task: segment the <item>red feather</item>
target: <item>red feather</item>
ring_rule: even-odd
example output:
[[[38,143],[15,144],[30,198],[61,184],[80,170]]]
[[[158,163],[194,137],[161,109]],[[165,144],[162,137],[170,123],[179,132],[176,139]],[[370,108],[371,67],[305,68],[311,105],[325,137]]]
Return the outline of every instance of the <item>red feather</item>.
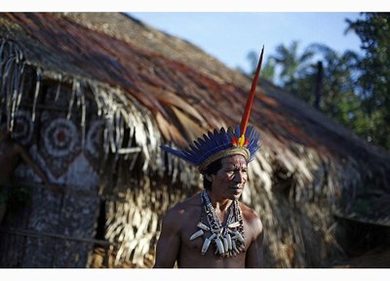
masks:
[[[241,125],[240,127],[241,137],[246,135],[245,134],[249,120],[250,115],[252,106],[254,99],[257,82],[261,68],[263,57],[264,50],[264,46],[263,46],[259,60],[255,74],[254,79],[253,77],[251,88],[246,104],[244,113],[241,120]]]

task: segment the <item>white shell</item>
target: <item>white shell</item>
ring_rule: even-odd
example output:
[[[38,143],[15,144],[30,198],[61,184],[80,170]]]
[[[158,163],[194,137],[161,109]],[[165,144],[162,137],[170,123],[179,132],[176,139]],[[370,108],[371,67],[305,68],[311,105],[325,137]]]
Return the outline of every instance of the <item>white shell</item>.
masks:
[[[228,225],[229,228],[234,228],[240,226],[240,222],[236,221],[237,222],[234,222]]]
[[[220,238],[219,237],[215,239],[216,245],[220,254],[224,254],[225,250],[224,252],[224,247],[222,242]]]
[[[232,250],[232,240],[230,235],[229,232],[226,236],[226,237],[228,244],[228,249],[229,251]]]
[[[211,240],[208,238],[207,237],[204,241],[204,243],[203,243],[201,252],[203,256],[205,253],[206,253],[209,247]]]
[[[209,227],[201,222],[200,221],[197,225],[197,227],[198,227],[204,230],[208,231],[211,229]]]
[[[223,243],[225,251],[226,252],[228,252],[229,248],[228,243],[228,239],[225,237],[221,238],[223,239]]]
[[[216,237],[216,234],[215,233],[213,234],[209,237],[205,239],[203,244],[201,252],[203,256],[206,253],[212,240]]]
[[[245,241],[243,237],[240,233],[236,231],[235,233],[235,237],[234,235],[233,239],[237,239],[241,242],[244,243]]]
[[[236,244],[234,240],[232,240],[232,247],[233,251],[237,253],[238,251],[237,246],[236,248]]]
[[[194,232],[190,238],[190,240],[193,240],[200,236],[201,236],[205,233],[204,232],[203,230],[199,230],[195,232],[195,234]]]

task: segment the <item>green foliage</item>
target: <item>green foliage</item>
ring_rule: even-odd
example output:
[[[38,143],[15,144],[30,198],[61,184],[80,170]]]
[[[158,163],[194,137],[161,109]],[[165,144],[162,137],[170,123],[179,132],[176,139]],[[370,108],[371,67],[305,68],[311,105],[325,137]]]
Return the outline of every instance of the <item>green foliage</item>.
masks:
[[[390,46],[390,14],[364,13],[361,19],[354,22],[347,20],[349,25],[348,32],[354,31],[361,39],[364,55],[360,56],[352,51],[346,51],[340,54],[323,44],[312,44],[299,53],[299,43],[294,40],[288,47],[280,45],[275,49],[275,54],[270,56],[262,71],[262,75],[311,105],[316,105],[316,94],[320,93],[320,102],[317,108],[367,140],[388,149],[390,148]],[[256,69],[256,59],[254,53],[247,56]]]
[[[284,85],[293,90],[295,85],[296,81],[302,77],[307,72],[305,72],[309,65],[310,61],[314,54],[311,50],[306,50],[300,54],[298,51],[298,47],[299,45],[298,41],[293,41],[288,48],[283,45],[279,45],[276,49],[276,54],[270,57],[275,60],[276,64],[281,65],[280,79]]]
[[[272,58],[268,58],[263,68],[262,69],[262,76],[266,79],[270,81],[274,82],[275,77],[276,73],[275,71],[276,66],[276,62]]]
[[[266,79],[272,82],[274,82],[275,76],[275,69],[276,63],[274,59],[273,58],[269,58],[262,67],[261,76]],[[252,77],[254,74],[257,66],[258,60],[258,55],[255,51],[250,51],[247,56],[247,58],[251,64],[251,68],[252,70],[250,74]]]
[[[390,149],[390,52],[390,13],[364,13],[360,19],[353,22],[348,19],[349,27],[349,31],[354,31],[359,37],[362,43],[362,48],[365,52],[365,56],[361,60],[359,66],[361,70],[361,74],[358,80],[359,85],[362,91],[362,105],[369,121],[369,128],[365,135],[370,138],[376,143]]]

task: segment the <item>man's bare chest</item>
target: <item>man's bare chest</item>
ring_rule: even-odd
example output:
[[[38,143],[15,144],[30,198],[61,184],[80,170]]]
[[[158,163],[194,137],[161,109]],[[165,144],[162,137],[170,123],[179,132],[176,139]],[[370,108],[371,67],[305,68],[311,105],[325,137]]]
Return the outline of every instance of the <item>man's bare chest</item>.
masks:
[[[210,241],[207,251],[202,254],[202,249],[204,249],[206,239],[212,235],[211,233],[206,233],[206,235],[198,237],[190,241],[190,238],[194,232],[196,232],[198,228],[196,223],[192,222],[187,224],[187,227],[181,232],[181,242],[180,253],[179,257],[178,262],[179,267],[191,267],[214,268],[222,267],[225,268],[234,268],[245,267],[245,262],[246,250],[242,251],[242,252],[235,256],[229,257],[223,257],[217,254],[218,250],[217,246],[214,242]]]
[[[225,268],[226,266],[239,267],[244,266],[246,252],[250,243],[251,238],[244,235],[242,237],[245,241],[245,247],[233,255],[223,256],[219,253],[222,246],[226,249],[233,247],[227,243],[232,243],[232,241],[224,241],[222,235],[219,244],[221,245],[216,244],[215,235],[211,230],[207,230],[204,226],[209,227],[209,225],[201,219],[201,210],[200,207],[198,211],[193,213],[183,222],[180,234],[180,254],[181,260],[195,259],[195,262],[200,261],[214,264],[216,268],[223,265]],[[201,220],[203,225],[202,228],[198,227]],[[247,227],[244,222],[244,233]],[[233,233],[231,237],[234,237]]]

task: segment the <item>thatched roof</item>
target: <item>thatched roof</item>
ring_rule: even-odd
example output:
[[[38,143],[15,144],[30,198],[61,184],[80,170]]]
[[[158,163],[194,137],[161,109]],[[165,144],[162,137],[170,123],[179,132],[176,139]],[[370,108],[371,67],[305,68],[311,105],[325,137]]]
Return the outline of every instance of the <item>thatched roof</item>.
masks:
[[[178,193],[188,194],[199,180],[187,164],[160,153],[159,144],[169,142],[182,147],[208,129],[236,125],[240,120],[250,83],[249,78],[227,67],[190,43],[158,31],[126,15],[107,13],[85,13],[55,14],[18,13],[0,15],[0,36],[3,47],[6,43],[22,54],[24,63],[34,68],[43,77],[56,81],[66,82],[74,86],[69,98],[80,88],[89,90],[94,96],[104,118],[110,120],[113,130],[121,124],[130,128],[135,140],[134,146],[142,147],[142,171],[151,175],[169,175]],[[368,144],[341,126],[267,81],[261,80],[250,121],[262,134],[262,149],[251,166],[251,181],[243,199],[258,210],[268,231],[268,265],[287,266],[323,265],[323,258],[333,254],[327,247],[337,248],[329,230],[332,223],[331,208],[336,202],[338,213],[343,216],[354,216],[390,226],[389,212],[372,214],[362,209],[356,210],[354,202],[372,191],[373,199],[389,193],[390,157],[388,152]],[[167,208],[168,202],[175,201],[183,195],[170,200],[166,197],[170,192],[165,186],[162,190],[167,202],[156,202],[154,207],[158,215]],[[106,137],[106,152],[110,143],[112,152],[118,151],[124,145]],[[157,183],[143,181],[143,194],[156,190]],[[128,213],[122,215],[135,218],[143,211],[144,202]],[[154,219],[149,231],[148,241],[155,237],[156,223]],[[155,212],[143,215],[155,218]],[[140,253],[150,250],[145,246]],[[318,238],[323,242],[316,245]]]

